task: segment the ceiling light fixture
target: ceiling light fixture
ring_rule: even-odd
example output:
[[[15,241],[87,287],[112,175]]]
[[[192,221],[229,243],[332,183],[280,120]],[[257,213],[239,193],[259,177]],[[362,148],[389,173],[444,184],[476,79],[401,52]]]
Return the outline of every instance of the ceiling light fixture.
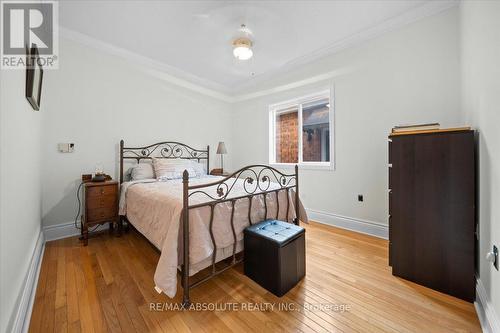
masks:
[[[238,38],[233,41],[233,56],[239,60],[246,60],[250,59],[253,55],[253,52],[251,48],[252,46],[252,41],[249,39],[245,37],[240,37],[242,38]]]

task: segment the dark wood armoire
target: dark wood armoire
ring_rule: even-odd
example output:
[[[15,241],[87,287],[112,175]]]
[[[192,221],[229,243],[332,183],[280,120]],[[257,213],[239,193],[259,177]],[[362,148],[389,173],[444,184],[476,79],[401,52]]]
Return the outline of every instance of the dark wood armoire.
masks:
[[[394,275],[471,302],[475,300],[475,154],[474,131],[469,129],[449,129],[423,132],[414,132],[393,134],[389,136],[389,261]]]

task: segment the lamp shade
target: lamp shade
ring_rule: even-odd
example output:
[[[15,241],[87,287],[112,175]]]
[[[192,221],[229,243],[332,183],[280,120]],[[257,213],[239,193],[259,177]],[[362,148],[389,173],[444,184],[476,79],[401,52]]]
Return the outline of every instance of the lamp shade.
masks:
[[[220,142],[218,143],[217,152],[215,153],[220,154],[227,154],[227,150],[224,142]]]

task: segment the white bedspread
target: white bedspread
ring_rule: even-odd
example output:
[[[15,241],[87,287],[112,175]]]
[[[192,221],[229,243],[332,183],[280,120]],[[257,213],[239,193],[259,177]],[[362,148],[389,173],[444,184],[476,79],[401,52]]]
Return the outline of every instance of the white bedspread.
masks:
[[[121,188],[120,207],[120,216],[125,214],[134,227],[162,252],[156,270],[154,278],[156,286],[170,297],[175,297],[177,286],[177,269],[182,262],[182,248],[180,247],[182,202],[182,179],[166,181],[146,180],[123,183]],[[209,231],[210,207],[205,206],[190,210],[189,214],[190,220],[190,276],[207,266],[214,251]],[[222,253],[228,253],[227,248],[235,243],[230,223],[231,215],[231,202],[225,202],[216,205],[214,211],[213,232],[217,249],[217,260],[223,260]],[[248,217],[249,201],[246,197],[235,202],[234,222],[238,245],[241,249],[244,228],[249,225]],[[290,207],[288,219],[285,218],[287,206],[286,193],[283,189],[279,194],[279,219],[291,221],[295,217],[294,200],[294,192],[290,189],[289,196]],[[265,220],[264,196],[260,195],[253,198],[251,216],[253,223]],[[267,194],[267,218],[275,218],[277,210],[276,193]],[[229,197],[235,197],[247,195],[243,187],[243,179],[237,179],[234,187],[231,191]],[[190,185],[209,183],[223,178],[215,176],[190,179]],[[189,205],[210,201],[206,196],[197,194],[190,197]],[[300,211],[300,220],[307,223],[307,215],[299,201]],[[216,187],[214,186],[207,190],[213,197],[217,198]],[[272,182],[269,189],[279,189],[279,184]]]

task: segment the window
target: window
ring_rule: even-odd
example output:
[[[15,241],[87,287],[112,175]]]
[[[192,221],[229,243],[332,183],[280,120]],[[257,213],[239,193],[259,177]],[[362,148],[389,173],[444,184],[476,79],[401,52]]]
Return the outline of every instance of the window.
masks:
[[[328,90],[316,94],[277,104],[270,106],[270,164],[288,165],[289,164],[297,164],[316,167],[332,167],[333,163],[331,154],[332,150],[332,130],[333,114],[330,99],[330,91]]]

